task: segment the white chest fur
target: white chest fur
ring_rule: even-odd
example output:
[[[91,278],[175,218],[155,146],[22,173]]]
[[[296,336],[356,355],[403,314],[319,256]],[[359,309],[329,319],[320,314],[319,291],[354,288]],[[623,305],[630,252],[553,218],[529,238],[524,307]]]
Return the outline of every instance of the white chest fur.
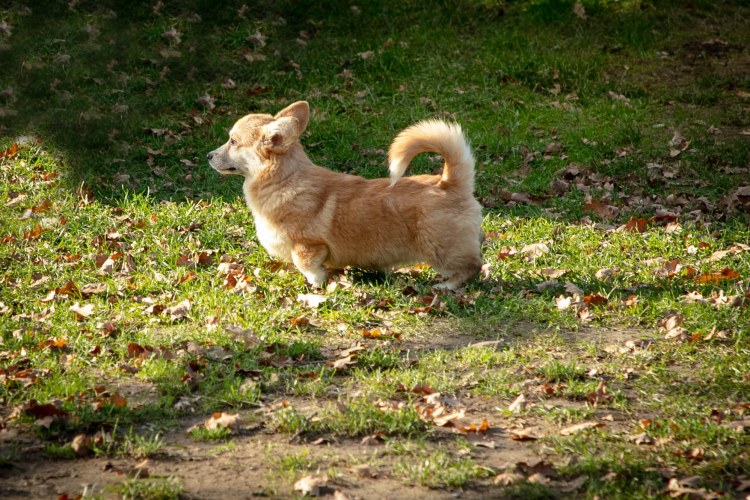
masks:
[[[267,250],[270,255],[288,262],[292,262],[292,242],[284,233],[275,227],[266,219],[259,215],[255,215],[255,221],[256,231],[258,239],[263,247]]]

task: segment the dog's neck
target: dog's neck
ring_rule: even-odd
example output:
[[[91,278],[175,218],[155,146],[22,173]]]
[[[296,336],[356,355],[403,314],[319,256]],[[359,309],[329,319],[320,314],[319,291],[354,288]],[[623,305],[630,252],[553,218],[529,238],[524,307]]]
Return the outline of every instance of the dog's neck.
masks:
[[[272,155],[266,161],[262,170],[255,176],[246,176],[243,185],[243,191],[247,205],[256,217],[260,216],[266,218],[277,212],[280,207],[290,202],[300,194],[299,173],[305,170],[315,166],[307,156],[301,144],[298,140],[283,154]]]

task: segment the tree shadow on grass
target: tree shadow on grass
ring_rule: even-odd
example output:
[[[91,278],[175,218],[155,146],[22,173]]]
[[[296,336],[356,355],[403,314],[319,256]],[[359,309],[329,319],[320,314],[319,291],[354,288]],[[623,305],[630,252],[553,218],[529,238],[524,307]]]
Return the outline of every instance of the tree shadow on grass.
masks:
[[[549,38],[563,42],[580,29],[593,39],[626,36],[621,45],[643,48],[654,43],[653,27],[661,17],[607,9],[597,2],[586,5],[592,16],[602,15],[603,23],[591,18],[586,25],[577,26],[570,2],[558,0],[519,2],[502,10],[469,0],[445,2],[366,2],[354,10],[347,1],[249,2],[246,8],[230,2],[189,1],[81,2],[77,4],[50,0],[39,0],[29,16],[16,7],[6,10],[12,34],[2,39],[0,87],[12,89],[0,102],[4,107],[2,135],[13,136],[35,131],[56,145],[65,158],[69,174],[62,185],[74,191],[84,179],[104,202],[116,204],[128,191],[152,193],[157,199],[169,200],[218,198],[233,199],[239,191],[235,182],[212,173],[203,156],[226,140],[226,131],[238,116],[255,111],[274,112],[296,98],[310,99],[322,117],[310,142],[324,142],[316,154],[333,168],[354,169],[366,176],[383,176],[384,170],[352,150],[351,142],[384,144],[396,131],[421,116],[430,116],[435,110],[420,109],[414,95],[404,102],[401,83],[417,74],[414,56],[435,68],[425,93],[436,93],[441,80],[454,80],[454,68],[440,65],[462,63],[454,48],[475,52],[480,41],[487,51],[478,55],[489,86],[502,86],[505,77],[529,90],[549,87],[558,81],[573,88],[593,84],[595,75],[582,66],[574,81],[555,80],[549,70],[560,59],[581,60],[575,47],[566,54],[554,54],[529,38],[529,32],[548,31]],[[393,100],[386,126],[373,133],[361,134],[374,117],[351,97],[360,87]],[[352,46],[372,49],[378,56],[371,60],[355,55]],[[712,2],[694,2],[694,11],[717,9]],[[195,100],[208,93],[215,102],[201,105]],[[512,144],[510,139],[489,153],[497,155]],[[504,53],[500,71],[494,56]],[[266,40],[247,38],[258,31]],[[468,102],[449,106],[454,110],[468,106]],[[409,48],[398,43],[410,38]],[[355,77],[341,77],[345,69]]]

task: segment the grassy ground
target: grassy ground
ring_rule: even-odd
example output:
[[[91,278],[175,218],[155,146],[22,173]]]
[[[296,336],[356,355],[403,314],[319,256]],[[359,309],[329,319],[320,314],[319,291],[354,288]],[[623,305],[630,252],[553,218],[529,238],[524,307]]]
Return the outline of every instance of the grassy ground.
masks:
[[[582,2],[585,13],[563,0],[516,2],[269,3],[135,2],[124,8],[118,2],[0,2],[0,232],[0,492],[6,497],[204,498],[291,497],[296,487],[336,498],[664,498],[672,496],[743,498],[750,492],[749,419],[750,399],[750,223],[750,6],[745,2]],[[374,178],[387,175],[384,152],[397,131],[422,118],[437,117],[460,122],[477,150],[477,194],[485,206],[485,273],[459,293],[434,295],[435,272],[418,266],[385,276],[352,270],[332,280],[320,305],[305,304],[298,294],[313,293],[293,268],[273,261],[255,241],[253,222],[240,197],[240,178],[222,178],[210,169],[203,155],[226,140],[226,131],[239,116],[252,111],[274,112],[299,98],[309,101],[314,113],[303,143],[317,165]],[[440,158],[424,154],[412,163],[412,174],[440,169]]]

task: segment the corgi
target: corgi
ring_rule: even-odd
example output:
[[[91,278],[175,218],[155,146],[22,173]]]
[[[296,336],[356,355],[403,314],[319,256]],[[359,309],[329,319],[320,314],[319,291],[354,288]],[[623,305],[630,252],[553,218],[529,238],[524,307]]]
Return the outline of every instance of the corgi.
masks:
[[[470,147],[459,125],[433,120],[422,121],[407,128],[397,135],[388,152],[390,177],[369,180],[358,176],[334,172],[312,164],[299,139],[309,123],[309,104],[301,100],[275,114],[249,114],[238,120],[229,133],[229,141],[206,155],[211,167],[223,175],[240,175],[244,177],[243,192],[248,207],[254,216],[258,242],[274,257],[294,264],[314,288],[321,288],[327,281],[327,269],[342,269],[348,266],[369,270],[388,271],[399,265],[425,261],[447,280],[435,288],[457,289],[480,272],[482,264],[482,208],[474,197],[475,161]],[[441,175],[403,176],[413,156],[426,151],[439,153],[445,161]]]

